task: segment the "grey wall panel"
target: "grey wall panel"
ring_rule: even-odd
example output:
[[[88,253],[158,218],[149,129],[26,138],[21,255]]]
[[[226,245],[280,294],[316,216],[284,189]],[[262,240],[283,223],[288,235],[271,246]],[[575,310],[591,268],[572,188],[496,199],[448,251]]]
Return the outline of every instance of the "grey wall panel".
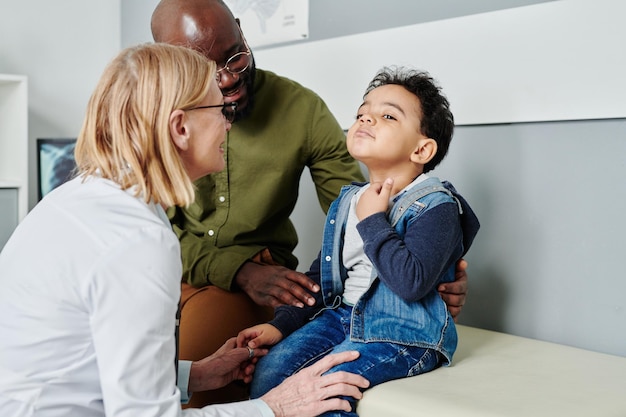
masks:
[[[13,232],[18,223],[18,190],[15,188],[0,188],[0,252]]]

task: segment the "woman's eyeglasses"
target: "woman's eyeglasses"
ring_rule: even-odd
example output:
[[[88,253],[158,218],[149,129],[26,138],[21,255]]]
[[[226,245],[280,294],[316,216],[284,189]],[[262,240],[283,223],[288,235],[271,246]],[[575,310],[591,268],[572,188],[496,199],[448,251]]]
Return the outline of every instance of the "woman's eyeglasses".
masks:
[[[235,101],[230,103],[225,103],[217,105],[200,106],[187,109],[182,109],[185,111],[189,111],[201,109],[214,108],[222,108],[222,113],[226,120],[230,123],[234,121],[237,104]]]

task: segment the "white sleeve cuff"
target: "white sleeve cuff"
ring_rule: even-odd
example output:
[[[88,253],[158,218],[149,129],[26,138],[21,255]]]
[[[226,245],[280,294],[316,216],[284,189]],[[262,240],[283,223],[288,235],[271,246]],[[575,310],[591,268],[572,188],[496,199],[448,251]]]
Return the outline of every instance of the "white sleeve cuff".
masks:
[[[187,404],[190,400],[192,394],[188,391],[190,372],[192,361],[183,360],[179,360],[178,365],[178,374],[177,385],[180,391],[181,395],[181,404]]]
[[[178,382],[177,384],[181,394],[180,400],[182,404],[186,404],[190,401],[192,394],[188,391],[190,372],[192,361],[179,360],[178,365]],[[275,415],[270,407],[262,399],[255,399],[253,400],[249,400],[249,403],[257,408],[261,417],[275,417]]]
[[[259,399],[250,400],[250,402],[254,404],[259,410],[261,413],[262,417],[275,417],[275,415],[270,407],[263,400]]]

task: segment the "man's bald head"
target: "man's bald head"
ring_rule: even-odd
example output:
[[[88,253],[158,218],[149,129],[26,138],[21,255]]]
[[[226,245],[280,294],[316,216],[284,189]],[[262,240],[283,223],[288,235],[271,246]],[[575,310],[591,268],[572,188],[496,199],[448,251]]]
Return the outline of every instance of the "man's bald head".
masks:
[[[219,86],[226,102],[236,101],[238,105],[237,110],[237,121],[251,112],[254,93],[253,88],[255,73],[254,61],[239,26],[239,22],[222,0],[161,0],[153,12],[151,23],[152,34],[155,42],[165,43],[184,46],[196,50],[215,62],[218,66],[218,74]],[[230,63],[229,59],[236,55],[241,56],[246,53],[250,61],[245,69],[240,72],[231,72],[225,66]]]
[[[154,10],[151,21],[151,27],[153,38],[156,42],[161,42],[186,46],[200,51],[210,58],[217,61],[220,57],[212,56],[211,52],[215,44],[231,36],[240,34],[238,23],[226,5],[220,0],[162,0]]]

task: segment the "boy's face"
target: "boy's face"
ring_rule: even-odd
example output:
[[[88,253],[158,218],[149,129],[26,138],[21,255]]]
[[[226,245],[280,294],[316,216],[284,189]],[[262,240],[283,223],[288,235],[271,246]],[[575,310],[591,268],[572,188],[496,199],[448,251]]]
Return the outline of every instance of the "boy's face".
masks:
[[[347,145],[349,153],[356,159],[366,164],[369,169],[387,169],[413,163],[413,155],[422,140],[427,138],[421,133],[420,118],[422,113],[419,99],[400,85],[389,84],[374,89],[368,93],[358,111],[355,122],[349,130],[347,136]]]

